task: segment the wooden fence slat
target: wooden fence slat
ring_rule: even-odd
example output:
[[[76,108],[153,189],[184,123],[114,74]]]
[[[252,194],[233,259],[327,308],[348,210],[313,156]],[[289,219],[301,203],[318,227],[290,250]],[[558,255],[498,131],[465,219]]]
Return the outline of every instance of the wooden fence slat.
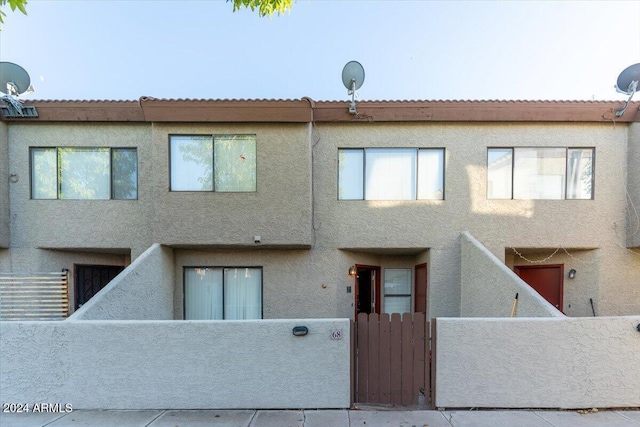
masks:
[[[404,313],[402,316],[402,372],[401,376],[402,386],[402,392],[401,401],[403,406],[411,405],[413,401],[412,397],[413,389],[413,371],[412,373],[413,359],[412,329],[413,325],[412,318],[410,313]]]
[[[391,376],[390,380],[391,398],[391,403],[394,405],[402,405],[402,384],[401,380],[402,370],[402,361],[401,357],[402,353],[402,324],[400,314],[394,312],[391,316],[391,343],[390,372]]]
[[[391,344],[390,321],[389,314],[380,314],[380,319],[379,330],[380,334],[379,347],[379,398],[377,403],[387,404],[391,403],[391,389],[390,385],[391,371]]]
[[[369,316],[368,332],[369,342],[369,348],[368,352],[369,356],[368,373],[368,403],[374,403],[378,402],[379,396],[379,327],[379,315],[375,313],[371,313]]]
[[[413,404],[417,405],[419,402],[420,389],[425,390],[424,376],[425,368],[425,317],[423,313],[417,312],[413,314],[413,370]]]
[[[368,317],[366,313],[358,313],[357,338],[357,355],[358,359],[357,368],[357,385],[358,383],[357,398],[358,402],[368,402],[367,396],[368,378],[368,321],[367,323]]]

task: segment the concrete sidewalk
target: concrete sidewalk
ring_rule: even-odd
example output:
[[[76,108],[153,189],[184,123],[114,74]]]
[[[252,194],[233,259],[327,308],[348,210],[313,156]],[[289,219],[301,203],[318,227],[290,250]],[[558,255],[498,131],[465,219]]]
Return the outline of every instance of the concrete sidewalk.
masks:
[[[94,410],[79,410],[64,414],[60,413],[32,413],[22,414],[0,413],[0,427],[61,427],[65,426],[84,427],[188,427],[211,426],[246,427],[380,427],[384,426],[407,427],[499,427],[503,426],[514,427],[640,427],[640,410],[603,411],[583,413],[575,411],[516,410],[430,411],[367,410]]]

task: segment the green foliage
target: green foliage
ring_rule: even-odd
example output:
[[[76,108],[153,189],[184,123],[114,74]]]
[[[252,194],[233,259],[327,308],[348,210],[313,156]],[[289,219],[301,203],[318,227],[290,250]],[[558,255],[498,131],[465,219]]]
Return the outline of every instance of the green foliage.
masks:
[[[4,18],[6,15],[1,8],[8,3],[12,11],[18,10],[27,16],[26,8],[27,0],[0,0],[0,24],[4,23]]]
[[[242,8],[250,8],[253,12],[257,9],[260,17],[269,16],[273,16],[274,13],[283,14],[291,10],[292,6],[293,0],[228,0],[226,2],[233,1],[233,10],[234,12]]]

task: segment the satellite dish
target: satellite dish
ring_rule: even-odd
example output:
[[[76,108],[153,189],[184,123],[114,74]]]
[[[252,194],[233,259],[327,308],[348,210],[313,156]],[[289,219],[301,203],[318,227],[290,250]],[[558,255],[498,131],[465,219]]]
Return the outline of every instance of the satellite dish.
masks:
[[[349,108],[349,114],[357,114],[355,99],[355,91],[361,87],[364,81],[365,76],[364,69],[360,63],[356,61],[349,61],[344,67],[342,73],[342,80],[344,85],[348,90],[348,94],[351,95],[351,102]]]
[[[623,116],[631,100],[638,89],[640,78],[640,63],[629,66],[624,70],[623,70],[618,77],[615,88],[617,92],[629,95],[628,99],[623,107],[615,113],[616,117],[620,117]]]
[[[28,91],[30,87],[30,77],[26,70],[19,65],[9,62],[0,62],[0,92],[5,93],[8,95],[16,96],[24,93]]]
[[[621,93],[629,95],[633,92],[637,91],[638,82],[640,82],[640,63],[638,63],[628,67],[619,74],[616,85],[616,90]],[[633,87],[635,81],[635,90]]]
[[[364,69],[360,63],[356,61],[349,61],[344,67],[342,73],[342,80],[345,87],[350,91],[359,89],[362,85],[364,81],[365,76]]]

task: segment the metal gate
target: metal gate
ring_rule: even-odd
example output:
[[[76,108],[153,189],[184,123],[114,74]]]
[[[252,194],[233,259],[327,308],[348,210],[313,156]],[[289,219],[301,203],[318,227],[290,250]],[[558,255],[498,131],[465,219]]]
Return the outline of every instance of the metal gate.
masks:
[[[124,270],[124,266],[100,265],[86,265],[74,264],[75,276],[75,309],[77,309],[88,301],[92,297],[108,284],[115,277]]]
[[[352,325],[352,401],[361,404],[384,404],[406,406],[431,406],[430,380],[431,376],[429,325],[423,313],[387,314],[368,314],[361,313]]]

